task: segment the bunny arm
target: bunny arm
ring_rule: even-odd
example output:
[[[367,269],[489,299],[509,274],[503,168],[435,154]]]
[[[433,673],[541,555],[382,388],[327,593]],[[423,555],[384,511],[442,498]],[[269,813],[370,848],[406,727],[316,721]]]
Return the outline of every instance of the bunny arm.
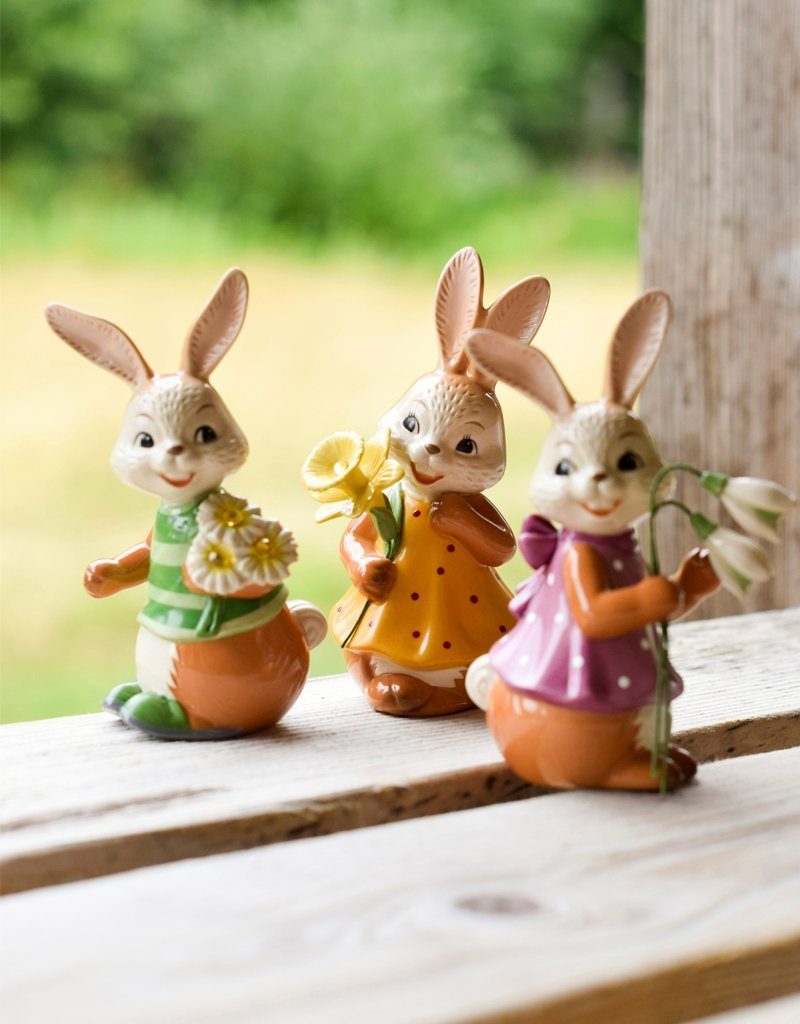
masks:
[[[449,493],[433,500],[431,507],[431,524],[437,533],[460,543],[475,562],[482,566],[497,567],[509,561],[515,553],[516,545],[512,530],[502,515],[483,494],[468,495]]]
[[[366,513],[350,523],[344,533],[340,545],[340,556],[354,587],[365,597],[377,604],[384,602],[390,593],[396,577],[396,567],[393,562],[386,558],[379,549],[379,535],[370,515]]]
[[[587,543],[575,543],[563,562],[567,598],[574,618],[583,634],[593,639],[607,639],[621,636],[640,629],[649,624],[677,617],[686,611],[683,593],[679,585],[670,578],[658,575],[650,576],[630,586],[611,589],[606,566],[601,556]]]
[[[227,597],[247,599],[260,598],[275,589],[276,584],[270,584],[262,585],[253,583],[223,596]],[[185,565],[184,564],[182,572],[183,580],[188,589],[195,593],[206,595],[210,593],[197,585],[192,579]]]
[[[150,565],[151,531],[145,540],[112,559],[100,559],[89,564],[84,573],[84,588],[89,595],[96,598],[111,596],[122,591],[147,581]]]

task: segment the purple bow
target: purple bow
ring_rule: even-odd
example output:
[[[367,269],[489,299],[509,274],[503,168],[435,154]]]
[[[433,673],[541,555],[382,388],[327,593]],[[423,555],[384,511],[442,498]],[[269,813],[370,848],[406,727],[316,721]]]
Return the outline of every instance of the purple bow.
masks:
[[[524,520],[518,540],[520,550],[525,560],[532,568],[537,570],[548,563],[552,558],[556,548],[558,537],[558,532],[555,526],[547,519],[538,515],[530,515]]]
[[[537,515],[530,515],[525,519],[518,540],[520,550],[527,563],[535,570],[540,570],[549,563],[555,552],[558,539],[558,531],[549,520]],[[515,595],[509,605],[509,610],[517,619],[522,617],[531,601],[541,586],[545,572],[536,572],[519,586]]]

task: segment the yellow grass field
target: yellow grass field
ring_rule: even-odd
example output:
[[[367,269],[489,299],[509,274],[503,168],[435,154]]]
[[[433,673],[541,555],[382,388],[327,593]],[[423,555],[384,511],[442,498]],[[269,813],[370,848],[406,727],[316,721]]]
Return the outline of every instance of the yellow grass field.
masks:
[[[127,396],[125,385],[79,358],[47,329],[41,310],[48,301],[59,300],[116,321],[136,340],[156,370],[173,370],[185,332],[226,266],[200,262],[184,268],[92,264],[71,261],[23,264],[4,269],[2,390],[3,428],[2,560],[2,721],[14,721],[94,710],[110,685],[132,678],[135,617],[143,595],[134,590],[100,603],[85,596],[80,578],[88,560],[116,554],[144,537],[153,523],[154,499],[129,490],[111,474],[109,456]],[[432,306],[435,276],[421,270],[358,262],[300,263],[260,255],[242,262],[251,282],[251,305],[244,331],[214,380],[251,442],[251,459],[229,486],[295,529],[302,556],[290,579],[291,596],[311,599],[327,610],[346,583],[336,553],[342,524],[314,525],[315,506],[302,489],[298,472],[306,453],[324,435],[339,428],[371,433],[380,414],[435,358]],[[606,346],[615,322],[638,288],[635,266],[623,265],[600,270],[546,268],[553,283],[553,300],[537,342],[551,355],[579,399],[593,397],[599,389]],[[504,387],[510,468],[491,496],[516,529],[527,508],[527,484],[547,422],[544,413]],[[487,296],[491,298],[519,276],[543,270],[534,264],[487,268]],[[340,652],[329,639],[314,655],[313,674],[341,671]],[[517,557],[505,576],[513,584],[526,573]]]

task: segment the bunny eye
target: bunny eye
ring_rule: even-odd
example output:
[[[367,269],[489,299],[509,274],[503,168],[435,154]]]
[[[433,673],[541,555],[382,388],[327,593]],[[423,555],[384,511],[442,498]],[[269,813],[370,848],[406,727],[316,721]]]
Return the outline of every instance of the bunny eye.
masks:
[[[417,432],[419,426],[417,418],[413,414],[409,414],[403,421],[403,425],[406,430],[412,433]]]
[[[469,435],[465,435],[456,445],[456,451],[465,454],[473,454],[477,453],[477,444]]]
[[[137,434],[134,443],[140,447],[145,448],[152,448],[154,445],[154,439],[148,432],[141,432]]]
[[[643,461],[639,455],[632,451],[628,450],[621,455],[617,463],[617,468],[623,472],[632,472],[642,467]]]
[[[218,436],[215,430],[211,427],[207,425],[202,425],[195,431],[194,438],[194,442],[199,443],[208,444],[218,439]]]
[[[566,459],[562,459],[555,468],[555,474],[558,475],[565,476],[570,474],[573,468],[572,464]]]

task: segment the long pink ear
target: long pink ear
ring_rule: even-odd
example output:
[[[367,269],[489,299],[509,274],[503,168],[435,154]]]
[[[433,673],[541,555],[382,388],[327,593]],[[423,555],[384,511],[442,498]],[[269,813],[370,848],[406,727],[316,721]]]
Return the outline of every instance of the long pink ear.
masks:
[[[509,287],[489,308],[485,322],[486,327],[517,339],[525,344],[530,344],[541,326],[548,307],[551,291],[549,281],[542,276],[531,276]]]
[[[671,321],[672,311],[669,296],[662,291],[651,290],[646,292],[631,305],[617,327],[610,349],[607,363],[604,395],[608,400],[631,409],[651,373],[660,353]]]
[[[469,358],[487,378],[503,381],[526,395],[545,408],[554,418],[570,411],[574,405],[574,400],[555,368],[544,353],[515,339],[488,329],[483,328],[472,331],[468,337],[465,346]]]
[[[435,302],[435,319],[439,342],[440,356],[439,364],[442,369],[454,372],[464,372],[466,365],[463,347],[467,334],[475,325],[482,311],[483,283],[483,270],[480,258],[476,250],[466,246],[453,255],[444,268],[437,286]]]
[[[182,353],[180,369],[190,375],[203,380],[207,379],[236,339],[244,322],[248,299],[248,283],[245,275],[239,268],[233,268],[224,275],[211,298],[187,336]]]
[[[51,329],[63,340],[86,358],[123,379],[135,389],[148,381],[154,374],[133,342],[119,327],[108,321],[60,304],[49,304],[45,310],[45,316]]]

